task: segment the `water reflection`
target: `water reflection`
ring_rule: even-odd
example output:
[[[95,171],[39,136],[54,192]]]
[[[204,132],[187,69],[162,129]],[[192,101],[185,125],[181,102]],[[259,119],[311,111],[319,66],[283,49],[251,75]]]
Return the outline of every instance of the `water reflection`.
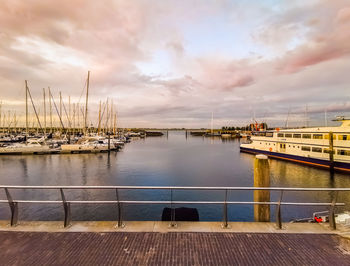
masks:
[[[162,137],[150,137],[143,139],[135,139],[119,153],[68,155],[33,156],[14,156],[0,157],[0,184],[17,185],[106,185],[203,186],[253,186],[253,167],[254,155],[239,153],[240,139],[223,139],[219,137],[195,137],[180,131],[171,131]],[[284,161],[270,160],[271,186],[292,187],[350,187],[350,179],[348,175],[336,173]],[[117,216],[115,207],[100,205],[102,206],[76,206],[72,209],[73,219],[80,220],[115,220]],[[63,206],[31,206],[27,205],[20,208],[20,219],[57,220],[62,218]],[[124,209],[124,218],[131,220],[156,220],[160,219],[163,206],[136,206],[126,205]],[[299,193],[289,192],[284,195],[284,200],[306,202],[330,202],[334,194],[325,192]],[[120,199],[165,200],[169,199],[169,191],[127,191],[120,191]],[[78,191],[66,190],[67,199],[74,199],[115,200],[115,191]],[[216,191],[209,192],[183,191],[177,191],[173,196],[179,200],[222,200],[223,194]],[[282,208],[282,215],[285,220],[308,217],[315,211],[326,210],[322,207],[297,207],[290,206]],[[248,221],[253,219],[253,206],[229,206],[229,216],[232,221]],[[55,191],[17,191],[13,196],[17,198],[60,199],[59,193]],[[222,206],[197,206],[201,220],[222,220]],[[253,194],[245,192],[229,192],[229,200],[237,200],[252,201]],[[0,219],[8,219],[8,206],[0,205]],[[350,204],[350,199],[349,193],[339,193],[338,200]],[[271,198],[276,199],[280,196],[276,193],[272,193]],[[0,197],[4,199],[4,194],[0,192]]]

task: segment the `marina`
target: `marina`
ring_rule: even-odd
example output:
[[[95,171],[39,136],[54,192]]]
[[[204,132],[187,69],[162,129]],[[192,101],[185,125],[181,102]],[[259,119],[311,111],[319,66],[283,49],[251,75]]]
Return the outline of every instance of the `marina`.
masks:
[[[244,140],[236,139],[228,140],[224,138],[214,137],[209,138],[186,136],[186,131],[169,131],[169,137],[135,138],[117,153],[83,154],[70,154],[35,156],[30,155],[24,156],[15,155],[8,157],[0,157],[0,166],[3,184],[48,186],[53,185],[69,185],[87,186],[91,185],[110,186],[196,186],[200,182],[202,186],[211,187],[220,186],[224,187],[253,186],[253,165],[255,156],[240,152],[240,145]],[[270,187],[318,187],[323,188],[350,187],[350,180],[346,174],[340,173],[331,174],[328,170],[324,170],[289,162],[270,159]],[[75,206],[72,212],[72,220],[116,220],[117,215],[107,205],[93,205]],[[168,204],[160,204],[152,206],[139,206],[131,205],[124,208],[124,221],[160,221],[163,209]],[[19,220],[61,220],[62,211],[60,204],[54,209],[35,204],[19,210]],[[303,207],[289,206],[283,208],[283,221],[288,222],[292,220],[312,217],[313,212],[329,210],[321,206],[307,206]],[[134,191],[122,190],[119,195],[122,200],[168,200],[170,196],[168,191]],[[67,191],[68,200],[115,200],[115,193],[111,191],[98,190],[96,191]],[[308,194],[292,193],[286,193],[283,197],[288,201],[313,202],[332,202],[332,193],[316,191]],[[223,200],[223,194],[215,191],[207,192],[177,191],[174,195],[174,200]],[[230,221],[253,221],[253,206],[233,205],[228,208],[228,216]],[[60,194],[47,191],[23,191],[19,190],[14,192],[17,199],[30,200],[32,196],[38,199],[60,200]],[[200,221],[222,221],[222,209],[211,205],[205,206],[194,206],[198,209]],[[228,194],[228,201],[253,201],[253,194],[237,191]],[[9,215],[8,205],[0,205],[1,219],[8,219]],[[349,205],[350,201],[348,193],[339,193],[338,201]],[[276,201],[279,197],[279,193],[271,193],[271,200]],[[271,210],[271,221],[275,220],[274,208]],[[187,204],[183,204],[176,207],[194,207]],[[339,207],[338,214],[347,208]],[[3,200],[7,197],[0,191]]]
[[[174,1],[152,0],[61,1],[57,4],[50,1],[25,1],[1,0],[0,8],[0,266],[49,265],[199,265],[349,265],[350,259],[350,63],[350,0],[275,1],[199,0]]]

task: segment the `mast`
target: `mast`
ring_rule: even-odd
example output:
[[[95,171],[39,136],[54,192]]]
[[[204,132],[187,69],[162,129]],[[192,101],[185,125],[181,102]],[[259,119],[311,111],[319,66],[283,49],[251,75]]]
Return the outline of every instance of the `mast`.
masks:
[[[50,87],[48,87],[49,99],[50,119],[50,133],[54,132],[53,131],[53,125],[52,110],[52,104],[50,95],[51,95]]]
[[[25,80],[25,86],[26,94],[25,92],[26,96],[25,95],[26,102],[26,140],[28,136],[28,89],[27,80]]]
[[[111,101],[110,119],[110,131],[112,131],[113,127],[113,98]]]
[[[77,117],[78,121],[77,120],[78,124],[77,126],[78,128],[78,132],[80,135],[80,113],[79,115],[80,111],[80,105],[78,101],[77,106],[77,113],[78,119]]]
[[[105,128],[105,133],[108,132],[108,126],[109,112],[109,100],[107,97],[106,111],[107,111],[106,115]]]
[[[99,110],[98,125],[98,135],[100,135],[101,123],[101,101],[100,99],[99,106]]]
[[[43,88],[43,96],[44,112],[44,133],[46,136],[46,101],[45,88]]]
[[[76,105],[77,104],[73,103],[73,135],[75,135],[75,126],[76,128],[75,121],[76,107]]]
[[[60,99],[59,106],[59,114],[61,120],[62,117],[62,99],[61,90],[59,93],[59,101]]]
[[[88,106],[88,99],[89,87],[89,83],[90,71],[88,71],[87,82],[86,100],[85,109],[84,129],[85,127],[84,131],[85,131],[84,133],[86,136],[88,127],[87,122]]]
[[[27,91],[31,101],[32,105],[33,108],[35,113],[35,117],[34,118],[36,117],[38,125],[39,126],[41,130],[43,130],[40,122],[39,115],[35,107],[33,99],[30,92],[29,88],[27,86]]]
[[[71,121],[71,99],[69,94],[69,101],[68,105],[69,103],[68,109],[69,109],[68,113],[68,117],[69,121],[70,121]],[[71,131],[71,126],[72,128],[71,122],[70,122],[69,123],[69,131]]]
[[[116,135],[116,117],[117,115],[115,111],[114,117],[113,130],[113,134]]]
[[[2,101],[0,101],[0,126],[1,128],[2,116],[2,111],[1,113],[2,109],[1,111],[2,107]]]

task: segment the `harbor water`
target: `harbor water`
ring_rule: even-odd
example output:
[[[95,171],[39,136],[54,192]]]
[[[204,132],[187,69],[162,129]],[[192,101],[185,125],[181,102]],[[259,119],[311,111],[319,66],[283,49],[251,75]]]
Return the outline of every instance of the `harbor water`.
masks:
[[[213,138],[186,136],[185,131],[169,131],[168,136],[134,139],[119,152],[96,154],[79,154],[8,156],[0,156],[0,185],[126,185],[149,186],[253,186],[254,182],[253,169],[254,155],[239,152],[240,139]],[[350,176],[342,173],[331,175],[329,171],[289,162],[270,159],[271,187],[350,187]],[[19,220],[62,220],[64,215],[62,205],[50,205],[20,204],[19,209]],[[117,208],[113,205],[72,205],[72,220],[117,220]],[[160,220],[164,205],[124,205],[123,210],[124,220]],[[97,191],[87,190],[65,190],[67,200],[116,200],[116,195],[114,190],[101,190]],[[120,200],[170,200],[170,192],[165,190],[139,191],[124,190],[120,192]],[[288,192],[284,194],[284,200],[296,202],[330,202],[334,194],[327,192]],[[224,200],[224,191],[174,191],[173,200]],[[60,200],[59,190],[11,190],[12,198],[20,199]],[[283,206],[282,217],[285,222],[293,219],[311,217],[313,212],[328,210],[324,207],[311,207]],[[201,221],[221,221],[223,214],[223,205],[184,205],[175,207],[197,207]],[[228,211],[229,221],[253,221],[253,205],[230,205]],[[234,191],[229,193],[228,199],[234,201],[253,201],[253,192]],[[350,193],[341,192],[338,197],[338,202],[343,202],[348,205],[338,211],[346,210],[350,204]],[[1,203],[0,208],[0,220],[9,219],[10,211],[7,204]],[[272,200],[278,200],[279,194],[271,193]],[[0,191],[0,199],[6,199],[5,191]],[[270,217],[274,220],[274,206]]]

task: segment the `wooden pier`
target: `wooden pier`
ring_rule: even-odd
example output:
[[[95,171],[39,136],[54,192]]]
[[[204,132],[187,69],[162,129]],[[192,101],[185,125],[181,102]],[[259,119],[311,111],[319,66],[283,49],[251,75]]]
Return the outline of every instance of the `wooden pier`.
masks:
[[[180,232],[159,233],[155,232],[115,232],[111,233],[81,232],[62,233],[36,232],[0,232],[0,249],[1,265],[349,265],[350,257],[347,247],[348,243],[344,243],[340,236],[331,234],[279,234],[257,233],[222,233],[192,232],[188,233]]]

